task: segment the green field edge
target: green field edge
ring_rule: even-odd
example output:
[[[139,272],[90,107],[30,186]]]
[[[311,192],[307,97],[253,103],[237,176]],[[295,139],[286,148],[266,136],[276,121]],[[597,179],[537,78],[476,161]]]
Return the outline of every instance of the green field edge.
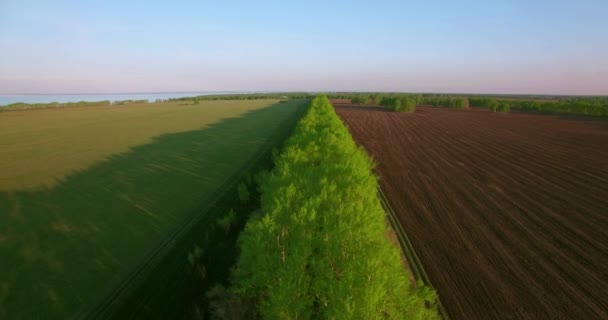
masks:
[[[378,188],[378,196],[386,213],[390,224],[393,230],[396,234],[402,251],[406,258],[411,271],[416,281],[420,280],[426,286],[435,289],[430,280],[419,258],[416,253],[410,240],[407,234],[398,221],[396,214],[390,205],[385,195],[380,186]],[[440,315],[444,320],[451,320],[438,294],[437,299],[437,308]]]
[[[260,164],[261,160],[271,152],[273,148],[286,139],[296,123],[303,115],[307,108],[298,105],[299,110],[294,111],[293,115],[285,120],[283,124],[276,128],[255,154],[247,159],[244,165],[233,174],[219,187],[202,201],[202,205],[193,211],[194,213],[150,250],[133,267],[121,273],[118,281],[114,281],[90,302],[68,318],[73,319],[111,319],[115,315],[123,313],[125,309],[133,308],[126,303],[138,290],[141,285],[147,281],[164,259],[176,246],[184,238],[197,226],[206,222],[212,223],[216,216],[205,215],[226,193],[230,191],[256,167]]]

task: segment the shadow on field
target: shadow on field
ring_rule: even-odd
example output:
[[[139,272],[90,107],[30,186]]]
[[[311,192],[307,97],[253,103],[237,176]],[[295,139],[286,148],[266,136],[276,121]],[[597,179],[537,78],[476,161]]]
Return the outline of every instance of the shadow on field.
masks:
[[[511,109],[510,113],[517,114],[523,114],[545,116],[552,116],[558,119],[563,120],[573,121],[586,122],[590,124],[599,126],[608,127],[608,118],[604,117],[587,115],[562,112],[552,111],[546,111],[524,110],[515,108]]]
[[[133,147],[129,152],[113,156],[84,171],[72,174],[50,190],[0,192],[0,318],[65,318],[82,308],[81,316],[99,309],[98,304],[106,304],[105,309],[115,308],[137,292],[133,285],[153,272],[164,278],[146,288],[150,290],[163,288],[164,292],[155,292],[168,301],[182,298],[179,285],[184,283],[188,269],[187,253],[191,248],[174,249],[187,241],[193,243],[202,239],[219,239],[216,220],[227,213],[227,203],[238,202],[234,184],[259,167],[269,166],[269,152],[287,137],[306,105],[306,100],[297,100],[251,111],[239,117],[226,119],[200,130],[162,135],[149,144]],[[218,242],[208,251],[218,253],[217,266],[224,269],[232,257],[236,231],[227,247]],[[163,310],[162,304],[155,310],[145,303],[139,306],[149,312]],[[157,259],[152,266],[140,263],[150,257]],[[163,317],[162,313],[152,313],[149,318]],[[161,259],[172,253],[172,262]],[[130,284],[125,284],[125,277],[132,277]],[[159,271],[157,266],[163,263],[164,270]],[[164,312],[176,312],[168,306]],[[242,209],[252,204],[241,204]],[[107,294],[115,295],[108,301]],[[167,234],[177,235],[168,239]],[[139,268],[146,272],[134,272]]]
[[[585,122],[589,124],[606,128],[608,128],[608,118],[604,118],[595,116],[582,115],[566,114],[557,114],[556,117],[562,120],[566,120],[575,121]]]

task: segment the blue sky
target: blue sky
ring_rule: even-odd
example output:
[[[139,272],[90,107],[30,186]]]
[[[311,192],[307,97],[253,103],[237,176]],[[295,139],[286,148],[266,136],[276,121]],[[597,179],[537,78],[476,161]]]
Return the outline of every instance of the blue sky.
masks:
[[[491,1],[212,1],[50,1],[0,0],[0,93],[89,93],[254,90],[259,91],[379,91],[586,94],[608,94],[608,1],[525,1],[513,0]]]

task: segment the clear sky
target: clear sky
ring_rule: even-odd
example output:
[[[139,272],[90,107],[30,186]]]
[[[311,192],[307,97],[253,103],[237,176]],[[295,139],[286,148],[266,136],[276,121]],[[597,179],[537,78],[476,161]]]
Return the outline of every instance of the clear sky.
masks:
[[[0,93],[98,93],[196,91],[379,91],[581,94],[608,94],[608,0],[577,0],[397,1],[113,1],[50,1],[0,0]]]

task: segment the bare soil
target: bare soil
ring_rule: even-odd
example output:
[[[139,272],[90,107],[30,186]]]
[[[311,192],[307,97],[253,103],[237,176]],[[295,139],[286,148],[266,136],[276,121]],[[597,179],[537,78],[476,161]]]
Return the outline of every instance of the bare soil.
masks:
[[[387,112],[378,107],[358,106],[334,102],[336,111],[348,126],[355,140],[375,158],[381,185],[452,319],[608,319],[608,122],[600,120],[574,119],[520,113],[502,114],[477,109],[461,110],[420,107],[412,114]]]

